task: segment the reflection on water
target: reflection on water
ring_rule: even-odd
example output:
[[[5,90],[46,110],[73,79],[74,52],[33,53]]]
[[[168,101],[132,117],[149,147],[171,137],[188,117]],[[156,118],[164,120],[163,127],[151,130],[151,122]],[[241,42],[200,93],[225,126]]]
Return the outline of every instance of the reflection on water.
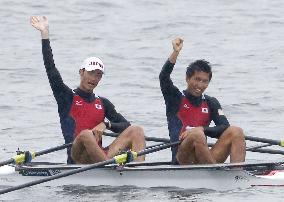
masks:
[[[63,195],[67,195],[73,199],[86,198],[91,198],[95,199],[99,201],[107,201],[108,199],[118,201],[155,201],[159,200],[162,201],[185,200],[196,201],[200,194],[212,193],[214,191],[201,189],[191,190],[181,189],[168,187],[168,188],[162,187],[164,188],[141,188],[130,186],[113,187],[109,186],[101,186],[91,187],[81,186],[77,186],[68,186],[60,187],[63,189],[57,191],[57,194]]]

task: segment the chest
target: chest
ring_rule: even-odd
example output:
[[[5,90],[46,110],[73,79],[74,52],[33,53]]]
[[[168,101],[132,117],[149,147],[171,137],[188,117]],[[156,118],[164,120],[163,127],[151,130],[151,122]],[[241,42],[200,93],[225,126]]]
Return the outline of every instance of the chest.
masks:
[[[101,100],[100,99],[96,99],[92,102],[89,103],[85,101],[79,96],[74,96],[71,109],[71,116],[78,122],[96,122],[101,121],[104,119],[105,111]]]
[[[183,126],[189,126],[194,127],[201,126],[205,126],[209,125],[210,121],[210,110],[206,100],[202,101],[201,105],[199,106],[195,106],[190,103],[186,98],[184,98],[181,103],[179,108],[178,115],[179,118],[183,124]]]

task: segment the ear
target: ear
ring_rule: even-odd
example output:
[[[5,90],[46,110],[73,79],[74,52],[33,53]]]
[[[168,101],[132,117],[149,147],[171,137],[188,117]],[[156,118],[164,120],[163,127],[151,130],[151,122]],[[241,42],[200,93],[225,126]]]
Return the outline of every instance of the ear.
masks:
[[[84,69],[80,69],[79,72],[80,76],[83,76],[83,74],[85,70]]]
[[[187,76],[186,75],[186,79],[185,79],[188,84],[190,78]]]

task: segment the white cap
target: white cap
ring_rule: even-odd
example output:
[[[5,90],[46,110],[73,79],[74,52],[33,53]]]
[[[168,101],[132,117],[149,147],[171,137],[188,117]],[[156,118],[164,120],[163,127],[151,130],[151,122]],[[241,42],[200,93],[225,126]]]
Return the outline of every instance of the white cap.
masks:
[[[96,57],[90,57],[86,59],[85,59],[83,63],[80,67],[80,69],[86,69],[88,71],[92,71],[97,69],[102,71],[104,74],[105,69],[104,65],[101,59],[100,59]]]

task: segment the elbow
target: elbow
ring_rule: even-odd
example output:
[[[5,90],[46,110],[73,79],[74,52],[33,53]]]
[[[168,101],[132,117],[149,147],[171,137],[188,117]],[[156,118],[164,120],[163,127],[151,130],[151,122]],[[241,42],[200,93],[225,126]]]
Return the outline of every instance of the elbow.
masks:
[[[130,125],[131,127],[131,123],[129,122],[126,123],[126,127],[127,129]]]
[[[159,76],[159,80],[161,81],[163,77],[162,73],[160,73]]]

